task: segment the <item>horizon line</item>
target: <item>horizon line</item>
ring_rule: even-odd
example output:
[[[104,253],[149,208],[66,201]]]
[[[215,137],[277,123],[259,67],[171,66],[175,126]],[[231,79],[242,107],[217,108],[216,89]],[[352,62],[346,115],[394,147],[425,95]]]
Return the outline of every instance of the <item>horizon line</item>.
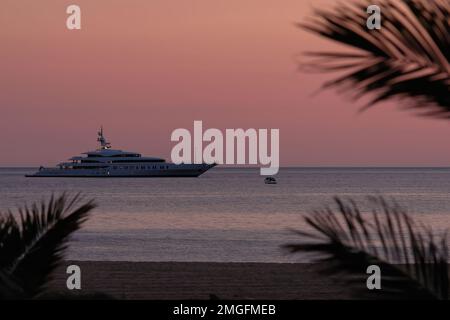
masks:
[[[286,168],[309,168],[313,169],[322,168],[343,168],[341,169],[350,168],[450,168],[450,163],[448,166],[442,165],[290,165],[280,166],[279,169]],[[259,169],[265,166],[259,166],[251,165],[245,166],[223,165],[218,164],[215,168],[224,169]],[[0,165],[0,169],[20,169],[39,168],[41,165],[34,166],[30,165],[24,166],[20,166]]]

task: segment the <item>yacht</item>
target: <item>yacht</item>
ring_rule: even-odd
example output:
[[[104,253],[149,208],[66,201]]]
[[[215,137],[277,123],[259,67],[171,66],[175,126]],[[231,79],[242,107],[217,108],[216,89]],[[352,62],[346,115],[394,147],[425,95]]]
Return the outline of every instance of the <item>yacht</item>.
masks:
[[[63,162],[52,168],[40,167],[36,173],[25,176],[27,177],[197,177],[216,165],[217,164],[175,164],[166,162],[164,159],[152,157],[144,157],[138,153],[119,150],[111,148],[111,144],[106,140],[103,134],[103,127],[98,133],[98,141],[100,145],[97,150],[83,153],[84,156],[76,156],[69,159],[69,162]]]

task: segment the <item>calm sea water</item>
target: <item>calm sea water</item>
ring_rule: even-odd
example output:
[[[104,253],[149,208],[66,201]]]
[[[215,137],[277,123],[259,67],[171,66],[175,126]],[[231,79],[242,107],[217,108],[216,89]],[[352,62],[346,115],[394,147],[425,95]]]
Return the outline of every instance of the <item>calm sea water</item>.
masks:
[[[333,195],[348,196],[363,200],[368,194],[380,194],[394,198],[409,209],[415,218],[433,227],[438,234],[450,227],[450,169],[444,168],[282,168],[278,176],[279,185],[265,185],[258,169],[234,169],[214,168],[199,178],[159,178],[145,179],[113,178],[107,179],[65,178],[25,178],[23,174],[33,172],[30,168],[0,168],[0,211],[48,198],[52,194],[64,191],[81,192],[88,198],[94,198],[99,206],[81,231],[76,234],[71,243],[68,258],[83,260],[172,261],[263,262],[308,261],[307,257],[289,256],[281,250],[280,245],[298,238],[288,229],[305,227],[301,218],[301,214],[331,203]]]

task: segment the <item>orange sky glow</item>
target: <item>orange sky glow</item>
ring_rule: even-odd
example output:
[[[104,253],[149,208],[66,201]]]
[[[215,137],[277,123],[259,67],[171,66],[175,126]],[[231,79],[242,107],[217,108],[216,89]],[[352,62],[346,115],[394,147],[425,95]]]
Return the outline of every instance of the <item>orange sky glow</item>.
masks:
[[[174,143],[170,141],[171,132],[178,127],[192,129],[194,120],[202,120],[205,128],[280,128],[280,159],[283,166],[447,166],[450,162],[448,139],[450,127],[447,121],[419,118],[397,108],[395,103],[383,104],[360,115],[357,111],[364,102],[354,103],[332,90],[313,95],[324,81],[334,76],[329,74],[308,74],[297,71],[296,55],[306,50],[334,49],[338,46],[297,29],[294,24],[311,14],[311,8],[323,5],[331,7],[338,1],[294,0],[81,0],[72,1],[50,0],[2,0],[0,18],[0,166],[33,166],[55,164],[72,156],[96,148],[96,132],[100,125],[104,126],[106,136],[115,147],[169,159]],[[82,8],[82,31],[68,31],[65,26],[67,6],[75,3]]]

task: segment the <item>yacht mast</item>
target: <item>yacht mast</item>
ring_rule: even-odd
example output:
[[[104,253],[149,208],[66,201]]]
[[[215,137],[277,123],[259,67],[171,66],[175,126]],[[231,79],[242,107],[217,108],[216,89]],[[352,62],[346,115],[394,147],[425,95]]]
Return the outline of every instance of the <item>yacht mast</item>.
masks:
[[[108,142],[106,140],[103,135],[103,128],[101,125],[101,128],[99,132],[98,133],[98,137],[97,141],[100,142],[100,150],[104,150],[109,149],[111,148],[111,144]]]

